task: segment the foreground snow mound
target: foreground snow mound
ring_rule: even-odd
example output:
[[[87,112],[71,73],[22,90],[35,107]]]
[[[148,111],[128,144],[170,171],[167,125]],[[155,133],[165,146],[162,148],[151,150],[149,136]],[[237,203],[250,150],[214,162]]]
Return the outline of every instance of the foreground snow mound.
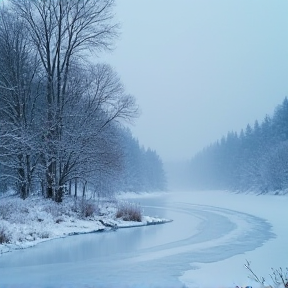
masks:
[[[101,232],[121,228],[141,226],[164,223],[169,222],[169,220],[143,216],[141,222],[125,221],[120,218],[116,218],[117,206],[117,201],[103,201],[81,200],[70,197],[65,198],[62,203],[56,203],[49,199],[44,199],[41,197],[33,197],[23,200],[16,197],[9,197],[0,199],[0,253],[8,252],[15,249],[21,249],[33,246],[40,242],[46,241],[52,239],[72,235],[97,232]]]

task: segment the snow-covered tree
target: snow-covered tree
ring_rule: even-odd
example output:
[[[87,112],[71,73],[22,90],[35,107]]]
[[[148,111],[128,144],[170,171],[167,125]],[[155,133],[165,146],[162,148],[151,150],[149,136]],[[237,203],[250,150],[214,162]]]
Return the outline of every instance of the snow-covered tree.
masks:
[[[90,66],[85,60],[88,52],[97,52],[110,49],[117,32],[117,24],[113,23],[113,16],[112,9],[114,0],[91,0],[75,1],[57,0],[45,1],[11,0],[12,7],[16,12],[26,30],[26,36],[34,51],[39,56],[41,73],[45,82],[44,114],[45,118],[42,137],[44,144],[42,148],[41,163],[46,180],[44,184],[46,191],[46,196],[61,202],[66,180],[70,178],[73,170],[80,174],[79,166],[85,158],[91,160],[95,158],[91,157],[91,142],[97,143],[95,139],[110,122],[122,118],[130,118],[137,111],[133,97],[124,94],[123,88],[118,78],[109,66],[102,65]],[[73,138],[66,147],[68,137]],[[85,78],[80,79],[79,74]],[[75,83],[80,86],[75,88]],[[74,146],[70,144],[78,142]],[[85,149],[86,153],[81,153]]]
[[[117,24],[113,23],[112,8],[115,0],[85,0],[81,1],[53,0],[46,1],[26,0],[11,0],[1,8],[0,27],[0,60],[2,64],[0,70],[0,177],[4,187],[16,183],[15,187],[23,199],[28,196],[32,187],[41,192],[45,196],[61,203],[64,191],[78,196],[81,187],[84,196],[88,187],[98,194],[104,194],[130,190],[136,191],[164,189],[164,176],[161,161],[156,152],[139,147],[138,141],[122,127],[125,121],[130,121],[139,114],[134,97],[126,93],[118,75],[109,65],[89,62],[88,54],[110,49],[117,34]]]
[[[288,101],[286,97],[282,104],[277,107],[272,118],[266,116],[262,123],[255,122],[254,127],[247,125],[245,132],[242,130],[238,138],[236,133],[231,132],[219,142],[213,144],[196,155],[191,162],[191,173],[192,183],[198,187],[208,189],[231,189],[243,191],[251,190],[261,192],[271,191],[288,188],[287,160],[288,120]]]
[[[39,137],[39,126],[42,127],[40,115],[43,110],[39,104],[41,100],[40,94],[42,82],[41,77],[38,73],[39,66],[37,57],[31,51],[31,47],[27,37],[27,30],[23,27],[23,23],[15,14],[10,12],[2,7],[0,10],[0,58],[1,65],[0,70],[0,147],[1,181],[5,181],[13,185],[15,183],[17,189],[23,199],[29,195],[34,176],[35,170],[39,157],[38,149]]]

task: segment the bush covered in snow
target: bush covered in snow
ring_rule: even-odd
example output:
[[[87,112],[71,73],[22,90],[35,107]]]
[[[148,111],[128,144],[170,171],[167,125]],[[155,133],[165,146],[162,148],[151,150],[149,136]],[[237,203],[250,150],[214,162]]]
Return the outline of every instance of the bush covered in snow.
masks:
[[[125,221],[130,221],[141,222],[142,220],[142,212],[140,207],[138,204],[126,202],[122,202],[118,204],[116,215],[116,218],[120,218],[124,220]]]
[[[10,241],[11,236],[10,233],[7,232],[7,228],[2,224],[1,226],[0,224],[0,244],[9,243]]]
[[[94,215],[99,215],[99,208],[95,201],[83,198],[79,199],[75,198],[72,210],[79,214],[80,217],[83,218],[91,217]]]

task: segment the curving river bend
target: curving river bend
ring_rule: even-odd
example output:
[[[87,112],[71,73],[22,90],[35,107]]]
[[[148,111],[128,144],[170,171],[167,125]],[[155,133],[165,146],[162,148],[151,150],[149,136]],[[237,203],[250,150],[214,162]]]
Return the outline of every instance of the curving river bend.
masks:
[[[247,213],[212,205],[210,200],[207,205],[196,203],[193,194],[184,194],[164,194],[157,197],[148,197],[133,199],[144,207],[145,214],[173,219],[173,222],[162,225],[123,229],[114,232],[80,235],[51,241],[40,244],[35,247],[6,254],[0,256],[0,287],[58,287],[172,287],[184,287],[179,278],[183,272],[189,270],[198,268],[192,263],[207,263],[216,262],[257,248],[274,236],[271,229],[271,225],[265,220]]]

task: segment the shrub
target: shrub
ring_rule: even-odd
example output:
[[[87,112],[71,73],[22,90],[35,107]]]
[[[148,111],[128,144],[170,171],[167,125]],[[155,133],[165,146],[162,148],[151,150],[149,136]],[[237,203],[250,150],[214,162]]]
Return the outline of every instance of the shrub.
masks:
[[[274,286],[269,285],[268,288],[278,287],[282,285],[282,287],[288,288],[288,268],[284,269],[280,267],[279,269],[275,269],[271,268],[272,272],[272,274],[270,274],[270,278],[271,278],[274,284]],[[265,286],[266,281],[264,277],[260,277],[256,275],[251,266],[251,262],[250,262],[246,260],[245,268],[250,272],[250,278],[260,284],[261,284],[264,288]]]
[[[120,218],[124,220],[125,221],[130,221],[141,222],[142,220],[142,212],[140,207],[138,204],[125,202],[122,202],[118,204],[116,215],[116,218]]]
[[[63,215],[65,213],[65,209],[64,209],[63,205],[60,205],[63,203],[57,203],[51,200],[47,200],[48,203],[44,205],[43,211],[44,211],[49,214],[51,214],[53,218],[56,218]]]
[[[59,223],[63,222],[65,221],[61,218],[57,218],[55,221],[56,224],[61,224]]]
[[[43,239],[45,239],[49,238],[49,232],[45,231],[44,231],[40,233],[39,237]]]
[[[85,218],[93,216],[95,214],[99,213],[99,209],[95,202],[92,200],[88,200],[84,198],[80,199],[82,200],[75,200],[74,205],[72,208],[73,211],[79,213],[81,217]]]
[[[84,206],[83,207],[83,212],[82,212],[84,217],[88,217],[93,216],[93,215],[96,210],[95,204],[90,202],[86,202]]]
[[[13,200],[9,200],[1,201],[0,206],[0,218],[2,218],[4,220],[8,220],[15,211],[17,211],[18,201],[14,199]]]
[[[9,234],[3,226],[0,226],[0,244],[2,244],[10,242],[10,236]]]

